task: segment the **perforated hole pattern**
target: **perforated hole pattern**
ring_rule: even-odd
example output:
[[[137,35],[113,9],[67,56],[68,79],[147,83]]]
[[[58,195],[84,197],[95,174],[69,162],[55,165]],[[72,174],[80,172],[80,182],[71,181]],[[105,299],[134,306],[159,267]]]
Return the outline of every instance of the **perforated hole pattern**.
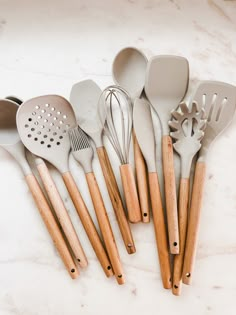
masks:
[[[42,105],[36,105],[33,112],[29,114],[28,119],[24,126],[28,133],[27,134],[28,137],[44,146],[45,146],[49,149],[55,146],[59,146],[65,135],[70,127],[70,126],[67,122],[67,115],[56,109],[55,106],[52,106],[48,103]]]

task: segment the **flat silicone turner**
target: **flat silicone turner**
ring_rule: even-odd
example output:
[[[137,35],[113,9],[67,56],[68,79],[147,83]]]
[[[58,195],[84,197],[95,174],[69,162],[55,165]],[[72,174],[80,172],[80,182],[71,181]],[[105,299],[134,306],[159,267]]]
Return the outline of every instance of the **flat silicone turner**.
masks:
[[[206,160],[208,151],[212,143],[218,136],[230,123],[233,119],[236,107],[236,87],[232,85],[221,82],[213,81],[204,81],[199,84],[193,97],[193,101],[195,101],[205,109],[207,120],[207,126],[204,132],[205,134],[202,141],[202,145],[196,165],[193,187],[188,226],[184,262],[182,280],[184,284],[190,284],[192,276],[196,254],[200,217],[200,213],[202,205],[206,166]]]
[[[61,173],[66,186],[89,239],[100,262],[106,275],[110,277],[113,273],[110,262],[108,258],[94,224],[69,169],[68,161],[70,149],[70,144],[68,130],[76,126],[76,122],[73,110],[69,102],[61,96],[53,95],[48,95],[34,98],[23,103],[20,107],[17,114],[17,127],[21,138],[26,147],[33,153],[38,156],[43,158],[48,161],[58,169]]]
[[[170,133],[168,122],[171,117],[171,111],[175,110],[184,97],[187,91],[189,79],[189,67],[187,59],[177,56],[167,56],[166,55],[153,57],[148,63],[145,86],[146,95],[159,117],[162,129],[162,154],[164,178],[167,217],[170,252],[173,254],[179,254],[179,234],[178,223],[177,202],[175,176],[174,170],[173,149],[172,140],[169,134]]]

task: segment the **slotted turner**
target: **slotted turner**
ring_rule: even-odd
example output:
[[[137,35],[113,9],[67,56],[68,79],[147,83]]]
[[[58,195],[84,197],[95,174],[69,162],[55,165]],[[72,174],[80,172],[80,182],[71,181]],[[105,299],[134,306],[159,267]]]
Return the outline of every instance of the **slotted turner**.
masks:
[[[202,145],[196,165],[190,210],[185,252],[183,271],[182,279],[184,284],[190,284],[192,276],[196,254],[198,233],[200,220],[200,213],[202,205],[203,193],[206,169],[206,160],[208,151],[212,143],[217,137],[229,124],[232,120],[236,109],[236,87],[232,85],[221,82],[213,81],[204,81],[199,84],[193,97],[193,101],[195,101],[205,109],[207,120],[207,126],[205,130],[205,135],[202,141]]]
[[[172,140],[169,134],[169,129],[168,122],[171,116],[171,111],[175,110],[184,97],[188,88],[189,76],[189,67],[187,59],[177,56],[167,56],[166,55],[153,57],[148,63],[145,86],[145,93],[151,104],[158,115],[162,126],[162,154],[164,178],[165,193],[167,217],[170,252],[173,254],[179,254],[179,234],[178,225],[177,202],[175,177],[174,168],[173,151]]]
[[[91,217],[72,176],[69,170],[68,160],[70,149],[70,144],[68,130],[76,126],[76,122],[73,110],[69,102],[62,97],[55,95],[48,95],[46,96],[37,97],[27,101],[20,106],[17,115],[17,125],[20,136],[24,144],[32,153],[45,159],[57,168],[61,173],[66,186],[91,243],[106,275],[110,276],[113,274],[110,263]]]

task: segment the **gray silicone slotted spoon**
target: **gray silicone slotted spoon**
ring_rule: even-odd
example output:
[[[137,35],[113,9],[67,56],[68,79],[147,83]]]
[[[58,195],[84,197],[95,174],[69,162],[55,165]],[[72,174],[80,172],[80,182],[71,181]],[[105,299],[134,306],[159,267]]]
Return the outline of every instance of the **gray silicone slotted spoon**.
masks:
[[[58,220],[70,247],[72,250],[73,254],[77,261],[80,267],[86,267],[88,263],[83,249],[81,245],[72,222],[61,197],[60,194],[44,160],[38,157],[33,157],[43,184],[45,188],[50,201],[53,207]],[[9,96],[5,99],[11,100],[19,105],[23,104],[23,101],[14,96]]]
[[[124,88],[129,94],[132,100],[132,104],[134,104],[135,99],[140,97],[143,91],[145,83],[145,79],[147,64],[148,60],[144,53],[140,50],[136,48],[132,47],[127,47],[118,52],[113,61],[112,70],[113,79],[115,83]],[[134,151],[135,169],[137,178],[137,182],[140,204],[141,211],[142,215],[142,221],[147,224],[150,220],[148,193],[148,185],[147,180],[146,167],[143,156],[136,138],[134,131],[132,129],[133,133],[133,141]]]
[[[192,276],[197,247],[197,243],[200,219],[200,215],[202,204],[206,167],[206,160],[208,151],[212,143],[230,123],[234,117],[236,106],[236,87],[226,83],[214,81],[201,81],[194,94],[192,99],[205,109],[207,121],[207,125],[196,165],[194,179],[191,203],[189,217],[184,260],[182,279],[184,284],[190,284]]]
[[[172,112],[172,119],[169,123],[169,125],[173,130],[170,134],[174,141],[173,146],[175,150],[181,157],[181,175],[179,193],[179,204],[178,209],[180,249],[179,254],[174,256],[173,281],[172,292],[176,295],[180,295],[181,291],[183,262],[187,227],[188,205],[189,198],[190,176],[191,165],[194,157],[201,147],[201,141],[204,135],[204,130],[206,126],[206,122],[204,109],[199,109],[198,104],[194,101],[188,109],[186,103],[180,103],[178,110]]]
[[[78,125],[89,135],[94,142],[106,184],[119,227],[126,249],[129,254],[135,253],[136,249],[131,231],[123,205],[122,200],[116,180],[108,155],[103,143],[102,135],[105,119],[105,114],[100,121],[99,112],[99,99],[102,92],[98,85],[93,80],[84,80],[73,85],[70,96],[70,101],[73,107]]]
[[[140,147],[147,164],[151,200],[153,217],[157,247],[159,259],[161,275],[164,288],[168,289],[171,288],[171,273],[169,251],[168,247],[167,232],[165,222],[164,210],[163,210],[158,178],[156,166],[156,148],[155,143],[154,130],[152,121],[150,105],[146,100],[142,99],[136,99],[134,103],[133,116],[133,120],[135,133]]]
[[[70,148],[70,142],[68,132],[69,128],[76,127],[76,122],[73,110],[69,102],[61,96],[53,95],[47,95],[31,99],[23,103],[20,107],[17,113],[17,127],[21,138],[25,146],[34,154],[48,161],[57,168],[62,175],[64,181],[82,223],[89,239],[106,275],[110,277],[113,273],[109,260],[88,210],[82,198],[74,180],[69,170],[69,163],[68,163]]]
[[[87,135],[83,131],[80,127],[75,127],[69,131],[73,157],[80,163],[84,170],[87,182],[92,200],[96,215],[107,252],[111,262],[114,273],[117,279],[119,284],[125,283],[125,280],[123,272],[123,268],[121,263],[119,254],[115,239],[111,226],[107,212],[103,201],[101,193],[92,168],[93,150],[90,143]]]
[[[175,110],[184,97],[187,91],[189,79],[189,67],[187,59],[177,56],[163,56],[152,57],[148,63],[145,85],[145,92],[148,99],[159,117],[162,128],[162,154],[164,178],[166,206],[170,252],[173,254],[178,254],[179,250],[179,235],[178,226],[177,203],[176,188],[174,168],[173,151],[172,140],[169,134],[169,127],[168,122],[171,116],[171,111]]]
[[[20,166],[24,174],[27,183],[41,216],[62,259],[70,275],[73,279],[78,277],[79,273],[71,255],[68,249],[62,234],[58,225],[57,224],[45,197],[42,191],[40,186],[31,170],[25,155],[25,148],[21,140],[17,130],[16,121],[16,116],[18,108],[18,104],[14,102],[9,99],[0,100],[0,145],[13,156]]]

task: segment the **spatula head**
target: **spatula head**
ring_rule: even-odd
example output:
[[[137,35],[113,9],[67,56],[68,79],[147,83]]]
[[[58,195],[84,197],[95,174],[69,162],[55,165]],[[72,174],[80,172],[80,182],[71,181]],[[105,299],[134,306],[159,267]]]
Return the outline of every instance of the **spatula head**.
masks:
[[[76,118],[78,124],[89,136],[93,138],[97,133],[101,135],[103,127],[105,120],[105,116],[102,122],[100,119],[98,112],[98,103],[100,96],[102,92],[100,88],[94,81],[90,80],[84,80],[73,85],[70,95],[70,102],[75,112]]]
[[[112,73],[115,83],[127,90],[131,97],[133,99],[140,96],[144,87],[145,83],[145,78],[147,63],[147,58],[144,53],[136,48],[132,47],[128,47],[121,50],[116,56],[113,62]]]
[[[194,94],[192,99],[205,109],[205,113],[207,118],[207,126],[205,130],[205,134],[202,143],[202,147],[201,151],[208,149],[212,142],[229,124],[232,120],[235,112],[236,106],[236,87],[232,85],[226,83],[214,81],[204,81],[200,82]]]
[[[68,130],[76,126],[76,119],[72,108],[69,102],[61,96],[53,95],[48,95],[46,96],[42,96],[31,99],[23,103],[19,108],[17,114],[17,127],[22,141],[29,151],[47,160],[63,173],[68,171],[68,157],[70,149],[70,143],[68,134]]]
[[[155,141],[153,125],[150,106],[148,102],[144,99],[136,99],[134,103],[133,114],[133,124],[137,140],[147,164],[148,172],[156,172],[155,153]]]
[[[160,119],[163,131],[163,135],[168,135],[169,133],[168,121],[170,120],[171,116],[171,111],[176,109],[178,105],[183,99],[187,91],[189,80],[189,65],[187,59],[183,57],[177,56],[165,55],[153,57],[148,63],[147,68],[145,87],[145,93],[151,104],[157,113]]]

